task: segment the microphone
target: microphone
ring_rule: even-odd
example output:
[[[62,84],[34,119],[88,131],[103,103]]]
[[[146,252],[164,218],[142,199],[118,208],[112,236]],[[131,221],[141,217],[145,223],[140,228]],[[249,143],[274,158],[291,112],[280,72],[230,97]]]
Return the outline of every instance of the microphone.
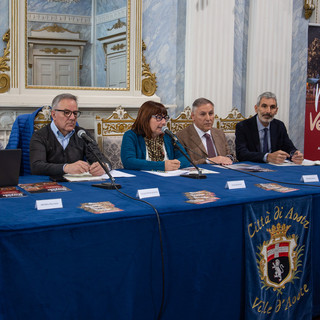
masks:
[[[168,134],[175,142],[178,142],[179,141],[177,137],[172,133],[174,132],[171,132],[167,126],[163,126],[161,129],[161,130],[164,134]]]
[[[82,139],[87,143],[97,144],[96,143],[96,141],[89,136],[85,131],[85,130],[77,128],[76,129],[78,137]]]
[[[97,145],[96,141],[91,138],[83,129],[80,129],[80,127],[76,127],[75,129],[79,138],[83,139],[87,145],[88,148],[92,153],[98,162],[104,170],[110,179],[112,183],[104,183],[92,185],[92,186],[107,189],[117,189],[121,188],[121,185],[115,183],[115,179],[114,178],[111,174],[107,164],[105,164],[99,155],[96,149],[97,149]]]
[[[163,133],[168,135],[172,138],[173,142],[174,145],[193,166],[197,171],[199,173],[194,174],[190,173],[191,174],[182,174],[179,176],[186,177],[196,179],[205,179],[206,177],[201,171],[195,164],[183,149],[179,146],[178,142],[180,143],[178,138],[174,135],[174,133],[169,130],[167,126],[163,126],[161,129],[161,130]]]

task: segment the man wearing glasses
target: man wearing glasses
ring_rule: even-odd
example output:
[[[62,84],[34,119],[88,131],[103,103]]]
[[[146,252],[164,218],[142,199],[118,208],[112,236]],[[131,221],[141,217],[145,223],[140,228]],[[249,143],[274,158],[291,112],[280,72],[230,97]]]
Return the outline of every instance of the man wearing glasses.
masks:
[[[75,128],[77,120],[81,113],[78,109],[77,98],[71,94],[65,93],[57,96],[53,99],[51,115],[53,120],[50,124],[34,133],[30,142],[30,161],[32,174],[55,176],[60,176],[66,173],[73,174],[78,174],[88,172],[95,176],[105,174],[104,170],[98,162],[93,152],[97,154],[103,162],[107,164],[111,168],[110,164],[106,157],[102,154],[96,144],[91,144],[92,152],[88,147],[84,140],[77,136]]]

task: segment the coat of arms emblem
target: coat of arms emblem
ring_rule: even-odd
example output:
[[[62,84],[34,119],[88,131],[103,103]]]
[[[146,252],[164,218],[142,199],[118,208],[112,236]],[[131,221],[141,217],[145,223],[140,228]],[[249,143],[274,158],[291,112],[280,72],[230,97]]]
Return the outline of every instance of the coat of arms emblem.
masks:
[[[286,283],[291,282],[295,279],[297,279],[297,273],[298,263],[302,255],[303,247],[297,248],[297,237],[294,235],[287,236],[287,232],[291,226],[289,225],[277,223],[277,226],[273,225],[271,229],[267,229],[271,236],[269,241],[264,241],[262,245],[257,249],[259,249],[257,262],[261,281],[262,281],[265,287],[271,287],[275,290],[281,291],[285,286]]]

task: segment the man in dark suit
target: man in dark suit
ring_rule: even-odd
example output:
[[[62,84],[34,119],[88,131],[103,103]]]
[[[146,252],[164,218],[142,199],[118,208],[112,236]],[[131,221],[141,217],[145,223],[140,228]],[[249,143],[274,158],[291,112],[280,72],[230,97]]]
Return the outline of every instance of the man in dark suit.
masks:
[[[50,124],[35,132],[32,137],[30,143],[30,161],[32,174],[59,176],[66,173],[77,174],[88,172],[95,176],[106,173],[97,160],[94,154],[97,154],[102,162],[107,163],[111,169],[110,163],[100,151],[96,144],[91,143],[91,149],[76,133],[76,126],[77,120],[81,113],[78,109],[77,97],[71,94],[65,93],[57,96],[53,99],[51,115],[53,120]]]
[[[268,92],[263,92],[258,98],[257,104],[255,106],[255,110],[257,114],[253,117],[238,123],[236,126],[236,156],[239,161],[268,162],[279,164],[283,163],[287,158],[297,164],[301,164],[303,160],[303,156],[301,152],[297,150],[288,136],[287,131],[283,122],[274,118],[278,111],[277,100],[275,94]]]
[[[233,155],[230,154],[226,138],[223,131],[215,128],[212,128],[214,120],[214,104],[209,100],[204,98],[200,98],[195,100],[192,106],[192,111],[191,116],[195,124],[189,126],[176,134],[181,143],[186,149],[189,155],[195,164],[213,163],[227,165],[232,164],[233,159]]]

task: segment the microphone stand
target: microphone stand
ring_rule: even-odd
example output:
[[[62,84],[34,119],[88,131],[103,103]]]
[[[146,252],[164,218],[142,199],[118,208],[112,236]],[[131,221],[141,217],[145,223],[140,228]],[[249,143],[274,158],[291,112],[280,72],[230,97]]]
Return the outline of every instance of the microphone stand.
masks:
[[[115,183],[115,179],[114,178],[110,173],[108,166],[102,161],[97,153],[92,146],[92,143],[88,142],[87,145],[88,148],[92,153],[105,172],[109,177],[111,181],[111,183],[105,183],[95,184],[91,186],[107,189],[120,189],[121,187],[121,185]]]
[[[198,172],[198,173],[185,174],[181,174],[180,176],[194,179],[203,179],[207,178],[206,175],[202,174],[201,170],[199,168],[184,151],[177,143],[177,141],[178,140],[172,139],[174,147],[176,147],[186,158],[195,168]]]

